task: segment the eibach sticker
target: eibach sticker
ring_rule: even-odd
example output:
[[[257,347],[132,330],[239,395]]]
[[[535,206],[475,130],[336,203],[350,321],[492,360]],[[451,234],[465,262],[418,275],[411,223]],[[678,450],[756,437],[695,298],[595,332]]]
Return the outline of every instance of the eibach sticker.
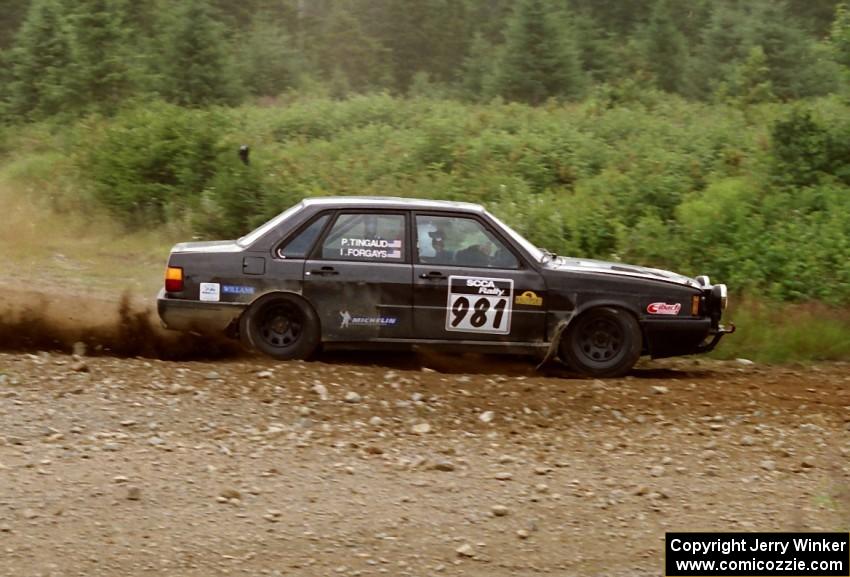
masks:
[[[670,304],[662,302],[648,304],[646,311],[650,314],[659,315],[678,315],[681,310],[681,303]]]

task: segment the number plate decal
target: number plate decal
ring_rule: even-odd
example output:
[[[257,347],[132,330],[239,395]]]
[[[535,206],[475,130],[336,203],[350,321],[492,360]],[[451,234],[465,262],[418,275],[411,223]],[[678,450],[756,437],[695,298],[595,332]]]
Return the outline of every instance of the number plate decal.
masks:
[[[445,330],[450,331],[497,334],[510,334],[514,286],[512,279],[459,276],[450,276],[448,280],[448,296],[446,322]]]

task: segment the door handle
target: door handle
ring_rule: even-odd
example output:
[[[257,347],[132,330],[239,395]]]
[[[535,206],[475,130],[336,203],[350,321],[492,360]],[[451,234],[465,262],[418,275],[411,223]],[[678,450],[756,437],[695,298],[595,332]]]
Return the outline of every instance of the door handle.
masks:
[[[317,275],[321,276],[330,275],[336,275],[340,273],[333,268],[329,266],[325,266],[318,269],[314,269],[307,272],[308,275]]]
[[[419,274],[419,277],[423,279],[430,280],[437,280],[446,278],[442,272],[436,271],[429,271],[431,272]]]

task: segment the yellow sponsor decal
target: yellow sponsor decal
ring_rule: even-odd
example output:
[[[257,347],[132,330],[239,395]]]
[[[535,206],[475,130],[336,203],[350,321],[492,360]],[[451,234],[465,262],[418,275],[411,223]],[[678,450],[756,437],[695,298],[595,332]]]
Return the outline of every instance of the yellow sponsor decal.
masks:
[[[540,306],[542,305],[542,297],[539,297],[535,292],[531,291],[526,291],[521,294],[515,297],[515,302],[517,305]]]

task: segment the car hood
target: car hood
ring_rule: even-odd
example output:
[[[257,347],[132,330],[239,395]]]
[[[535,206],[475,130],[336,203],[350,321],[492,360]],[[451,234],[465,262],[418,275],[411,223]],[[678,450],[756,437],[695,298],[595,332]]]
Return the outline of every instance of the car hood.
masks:
[[[175,245],[172,249],[172,253],[220,253],[239,252],[244,249],[232,240],[226,240],[224,241],[185,242]]]
[[[702,288],[696,280],[673,272],[657,269],[622,263],[611,262],[587,259],[579,259],[567,257],[558,257],[545,265],[549,270],[608,274],[612,275],[646,279],[670,283],[697,288]]]

